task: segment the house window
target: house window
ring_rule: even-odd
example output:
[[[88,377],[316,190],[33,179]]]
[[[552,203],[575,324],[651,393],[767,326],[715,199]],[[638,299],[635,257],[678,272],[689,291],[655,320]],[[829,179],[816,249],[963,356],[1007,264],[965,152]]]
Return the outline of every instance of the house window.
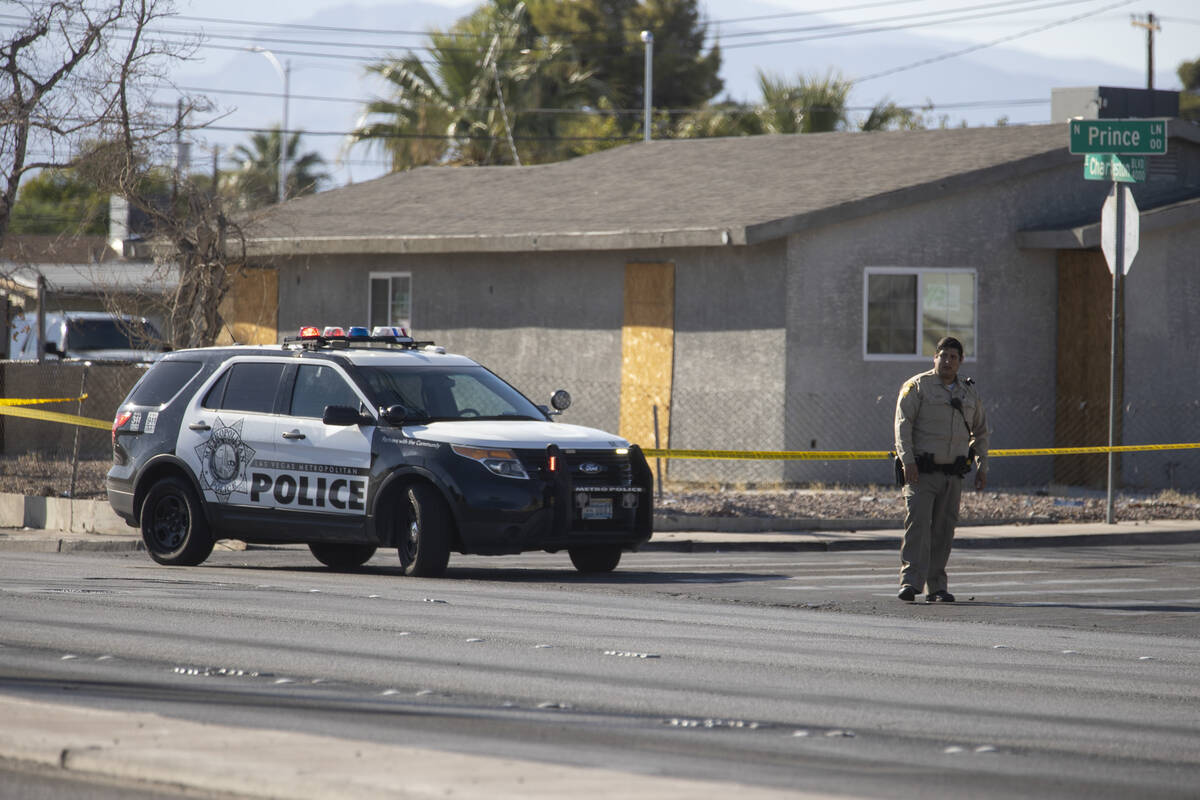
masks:
[[[976,276],[974,270],[888,268],[867,268],[864,282],[864,354],[867,358],[890,359],[929,357],[934,356],[937,341],[946,336],[953,336],[961,341],[968,355],[975,353],[976,331]]]
[[[398,326],[411,329],[411,273],[370,273],[369,326]]]

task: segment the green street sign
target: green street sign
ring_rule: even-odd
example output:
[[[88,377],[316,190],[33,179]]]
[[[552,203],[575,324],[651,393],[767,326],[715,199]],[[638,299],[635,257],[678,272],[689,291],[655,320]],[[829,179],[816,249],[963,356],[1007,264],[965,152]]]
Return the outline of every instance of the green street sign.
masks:
[[[1145,156],[1134,156],[1107,154],[1086,154],[1084,162],[1084,177],[1088,180],[1101,180],[1119,182],[1144,182],[1147,174],[1147,164]]]
[[[1093,120],[1072,120],[1068,122],[1069,132],[1069,152],[1073,154],[1109,154],[1162,155],[1167,153],[1167,121],[1163,119],[1097,119]]]

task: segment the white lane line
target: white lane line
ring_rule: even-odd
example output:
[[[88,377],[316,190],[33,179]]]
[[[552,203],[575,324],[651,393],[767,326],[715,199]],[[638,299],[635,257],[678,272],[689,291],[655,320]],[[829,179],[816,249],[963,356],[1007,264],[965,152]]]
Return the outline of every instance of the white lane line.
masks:
[[[974,582],[960,585],[955,579],[960,573],[950,573],[955,592],[972,591],[980,591],[989,587],[1020,586],[1033,586],[1056,587],[1068,585],[1091,584],[1101,584],[1107,586],[1117,583],[1153,583],[1157,581],[1148,578],[1075,579],[1032,581],[1005,581],[982,583]],[[869,584],[852,584],[817,586],[813,585],[791,586],[779,586],[775,588],[787,590],[879,589],[877,582]],[[1043,589],[1029,591],[1045,591]]]
[[[1052,591],[1056,595],[1135,594],[1139,593],[1186,592],[1195,592],[1195,586],[1174,586],[1172,587],[1142,587],[1120,588],[1089,588],[1067,589],[1060,591]],[[995,592],[986,592],[987,597],[1036,594],[1046,594],[1046,589],[1031,589]],[[976,589],[959,587],[954,590],[960,594],[977,591]]]
[[[789,579],[800,581],[836,580],[868,579],[881,577],[878,572],[873,573],[845,574],[815,575],[796,576]],[[995,571],[974,571],[966,572],[954,571],[952,575],[956,578],[963,576],[1003,575],[1007,576],[1018,575],[1042,575],[1051,574],[1044,570],[1024,570],[1020,571],[1008,570],[999,570]],[[885,577],[892,579],[895,575],[895,570]]]
[[[992,592],[980,592],[974,589],[956,586],[953,591],[960,596],[971,596],[975,593],[982,595],[975,600],[982,601],[1009,596],[1038,594],[1042,595],[1051,594],[1056,596],[1131,594],[1158,592],[1195,592],[1195,586],[1118,588],[1070,589],[1059,591],[1038,589]],[[1062,602],[1047,601],[1043,603],[1023,603],[1023,605],[1060,605]],[[895,597],[895,592],[872,594],[877,597]],[[1125,600],[1115,605],[1126,605],[1130,600]],[[1156,601],[1146,600],[1146,602],[1162,602]],[[1180,600],[1175,602],[1193,602]]]

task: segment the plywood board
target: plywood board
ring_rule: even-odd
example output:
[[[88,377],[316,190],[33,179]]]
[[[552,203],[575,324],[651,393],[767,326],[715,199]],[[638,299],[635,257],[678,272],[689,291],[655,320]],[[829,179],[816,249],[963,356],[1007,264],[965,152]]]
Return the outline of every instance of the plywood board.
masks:
[[[619,430],[622,436],[643,447],[668,447],[674,354],[675,275],[673,263],[628,263],[625,270],[624,293],[624,318],[622,330],[622,377]],[[657,414],[657,440],[655,434],[656,410]]]

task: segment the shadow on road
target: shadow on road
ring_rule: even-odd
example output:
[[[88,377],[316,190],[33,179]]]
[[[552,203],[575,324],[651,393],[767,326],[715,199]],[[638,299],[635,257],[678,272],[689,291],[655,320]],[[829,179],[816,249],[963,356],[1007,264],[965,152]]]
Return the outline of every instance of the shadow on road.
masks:
[[[457,568],[452,561],[442,579],[453,580],[469,580],[517,584],[535,584],[558,583],[596,585],[703,584],[718,584],[779,581],[788,580],[791,576],[783,574],[768,574],[741,572],[666,572],[618,569],[610,573],[580,573],[568,564],[561,568],[531,568],[463,566]],[[337,574],[334,570],[319,565],[299,564],[295,565],[209,562],[213,566],[223,569],[257,571],[266,573],[275,572]],[[340,571],[340,574],[391,576],[403,581],[421,581],[426,579],[404,576],[399,566],[392,567],[369,564],[356,569]]]

